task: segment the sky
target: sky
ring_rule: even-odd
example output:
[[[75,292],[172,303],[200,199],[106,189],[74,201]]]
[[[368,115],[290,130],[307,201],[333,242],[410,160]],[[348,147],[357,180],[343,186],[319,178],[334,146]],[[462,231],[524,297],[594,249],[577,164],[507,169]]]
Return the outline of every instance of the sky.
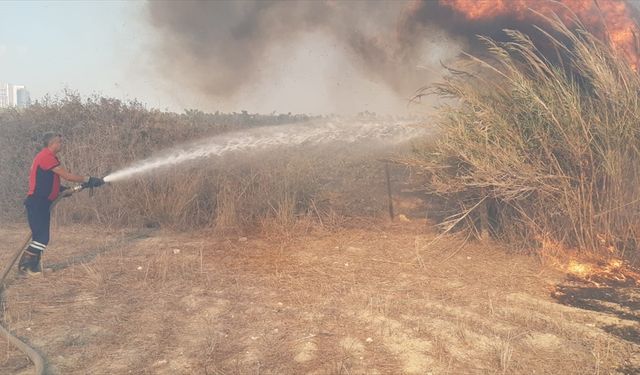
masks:
[[[156,34],[147,19],[145,2],[104,0],[76,2],[44,1],[0,1],[0,82],[26,85],[35,101],[47,94],[60,95],[65,88],[79,92],[83,96],[97,94],[126,100],[138,99],[149,107],[180,112],[185,109],[233,111],[247,110],[264,113],[330,113],[349,114],[367,110],[379,113],[404,113],[407,109],[407,99],[360,75],[332,40],[320,35],[309,34],[285,52],[291,57],[286,62],[266,61],[270,73],[267,78],[233,98],[215,100],[203,96],[180,82],[172,82],[160,76],[154,64],[153,51]],[[284,52],[275,50],[272,54],[277,57]],[[312,65],[316,68],[311,71],[307,68]]]
[[[139,98],[155,107],[173,105],[154,92],[154,84],[148,75],[138,73],[145,63],[137,59],[144,58],[142,51],[148,43],[148,31],[140,21],[144,8],[141,2],[106,1],[72,2],[44,1],[1,1],[0,9],[0,81],[26,85],[34,100],[46,94],[56,95],[66,88],[77,91],[84,95],[96,93],[124,99]]]

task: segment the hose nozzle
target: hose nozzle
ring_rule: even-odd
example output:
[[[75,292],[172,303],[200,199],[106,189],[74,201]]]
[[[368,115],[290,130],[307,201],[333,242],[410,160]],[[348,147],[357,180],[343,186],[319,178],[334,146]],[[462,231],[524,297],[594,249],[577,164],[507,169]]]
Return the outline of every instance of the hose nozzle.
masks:
[[[80,191],[84,189],[85,188],[81,185],[76,185],[78,186],[75,186],[69,189],[70,191],[70,193],[75,193]]]
[[[99,187],[105,184],[105,182],[102,178],[94,177],[89,177],[87,181],[80,185],[84,188],[94,188]]]

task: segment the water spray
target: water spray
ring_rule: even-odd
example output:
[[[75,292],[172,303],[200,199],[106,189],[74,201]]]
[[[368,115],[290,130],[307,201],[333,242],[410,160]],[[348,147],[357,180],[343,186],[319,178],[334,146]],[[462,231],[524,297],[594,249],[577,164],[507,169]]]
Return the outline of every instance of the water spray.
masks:
[[[135,163],[130,166],[103,177],[105,182],[115,182],[125,180],[154,170],[161,169],[214,156],[220,157],[232,153],[264,151],[280,147],[308,146],[328,144],[353,144],[367,142],[376,142],[387,145],[402,143],[423,133],[423,129],[412,127],[407,123],[342,123],[328,122],[330,123],[303,124],[266,127],[212,137],[202,141],[185,146],[172,149],[157,156]]]

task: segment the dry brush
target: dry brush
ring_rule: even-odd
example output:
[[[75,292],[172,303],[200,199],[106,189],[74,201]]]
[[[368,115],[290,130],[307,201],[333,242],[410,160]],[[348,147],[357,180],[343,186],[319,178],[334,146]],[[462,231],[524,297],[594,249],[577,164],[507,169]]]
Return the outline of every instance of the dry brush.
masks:
[[[438,120],[440,137],[437,142],[426,147],[417,147],[413,156],[404,162],[423,172],[429,192],[446,201],[453,212],[443,223],[446,229],[465,227],[482,233],[482,223],[497,237],[529,246],[551,241],[570,247],[592,250],[606,248],[620,252],[635,251],[640,219],[637,213],[640,203],[640,101],[640,78],[637,71],[607,45],[579,27],[573,31],[557,20],[548,19],[551,31],[538,30],[544,36],[545,52],[525,34],[506,30],[509,40],[505,42],[483,39],[489,53],[482,58],[467,55],[465,67],[454,68],[442,83],[423,90],[421,94],[436,94],[446,99],[449,104],[443,106]]]
[[[181,230],[210,228],[218,232],[243,232],[267,227],[283,232],[294,230],[299,223],[309,219],[329,227],[338,216],[362,214],[351,208],[348,195],[362,198],[362,188],[371,193],[371,178],[383,189],[380,165],[367,152],[352,152],[346,149],[314,149],[305,146],[305,149],[285,149],[235,157],[213,158],[106,186],[93,194],[79,194],[56,208],[57,223],[90,222],[113,226],[147,225],[168,227]],[[32,158],[38,150],[40,136],[47,131],[58,131],[64,134],[67,143],[61,155],[63,165],[75,173],[100,176],[152,155],[163,149],[228,132],[262,126],[300,123],[310,119],[306,115],[256,115],[245,112],[228,114],[220,113],[209,114],[194,110],[179,114],[148,109],[138,102],[125,103],[115,99],[96,97],[85,99],[68,92],[64,97],[45,100],[24,110],[0,111],[0,166],[0,219],[4,221],[24,220],[22,202],[26,193],[28,172]],[[367,194],[359,207],[372,208],[367,214],[383,214],[385,195]]]

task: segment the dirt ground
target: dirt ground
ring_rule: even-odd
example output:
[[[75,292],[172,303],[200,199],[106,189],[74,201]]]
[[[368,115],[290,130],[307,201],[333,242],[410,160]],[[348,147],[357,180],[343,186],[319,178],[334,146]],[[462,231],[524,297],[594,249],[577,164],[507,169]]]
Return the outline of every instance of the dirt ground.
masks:
[[[449,239],[430,245],[434,235],[422,221],[407,223],[365,223],[335,232],[316,229],[304,235],[277,238],[245,237],[220,238],[210,233],[174,233],[160,230],[118,231],[86,226],[57,228],[45,262],[54,270],[43,277],[17,279],[14,272],[4,293],[3,318],[8,327],[45,355],[50,374],[627,374],[640,373],[640,343],[637,339],[638,299],[601,311],[564,305],[551,296],[566,277],[541,263],[537,257],[513,254],[495,245],[474,243],[461,247],[461,240]],[[34,370],[27,358],[6,343],[0,347],[0,374],[30,374]],[[25,227],[0,228],[0,261],[4,262],[25,234]],[[638,290],[631,287],[627,294],[636,299]]]

